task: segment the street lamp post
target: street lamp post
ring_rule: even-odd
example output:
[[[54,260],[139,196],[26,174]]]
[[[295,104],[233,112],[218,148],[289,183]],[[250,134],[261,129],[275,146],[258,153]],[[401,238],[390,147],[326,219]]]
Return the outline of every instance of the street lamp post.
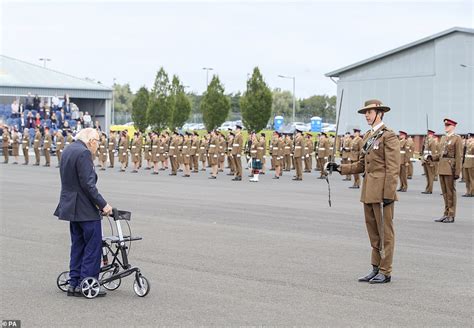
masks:
[[[51,61],[51,58],[46,58],[46,57],[44,58],[39,58],[40,61],[43,61],[43,65],[45,69],[46,67],[46,62]]]
[[[209,84],[208,79],[209,71],[211,71],[214,69],[209,67],[208,67],[204,67],[201,69],[206,70],[206,88]]]
[[[292,79],[293,81],[293,105],[292,120],[293,124],[295,121],[295,109],[296,105],[295,90],[295,77],[279,75],[277,76],[281,78]]]
[[[112,94],[112,124],[115,124],[115,98],[114,93],[115,95],[115,89],[116,79],[114,76],[113,80],[113,84],[112,89],[113,87]]]

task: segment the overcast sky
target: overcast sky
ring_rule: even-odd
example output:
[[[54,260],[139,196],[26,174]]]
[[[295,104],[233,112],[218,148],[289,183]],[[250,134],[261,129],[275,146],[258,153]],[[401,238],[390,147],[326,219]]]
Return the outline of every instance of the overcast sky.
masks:
[[[20,2],[3,0],[1,4],[1,54],[41,65],[40,57],[52,58],[47,67],[80,77],[94,78],[109,86],[115,77],[118,83],[130,83],[134,91],[143,85],[151,87],[157,70],[162,65],[169,74],[178,74],[189,90],[201,93],[206,87],[206,74],[201,67],[213,67],[229,93],[244,89],[247,75],[258,65],[271,88],[293,89],[291,81],[278,78],[279,74],[296,77],[296,97],[305,97],[315,94],[336,94],[335,84],[328,78],[324,77],[325,73],[455,26],[472,28],[474,24],[473,1],[345,1],[254,1],[250,2],[210,1],[103,1],[99,3],[91,1]]]

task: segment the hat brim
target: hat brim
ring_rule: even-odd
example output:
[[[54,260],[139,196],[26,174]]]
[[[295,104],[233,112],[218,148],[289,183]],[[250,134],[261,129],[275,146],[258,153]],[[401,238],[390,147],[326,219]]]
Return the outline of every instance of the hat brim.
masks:
[[[359,114],[365,114],[365,112],[372,109],[375,110],[381,111],[385,113],[386,112],[390,111],[390,107],[384,106],[368,106],[360,109],[358,111]]]

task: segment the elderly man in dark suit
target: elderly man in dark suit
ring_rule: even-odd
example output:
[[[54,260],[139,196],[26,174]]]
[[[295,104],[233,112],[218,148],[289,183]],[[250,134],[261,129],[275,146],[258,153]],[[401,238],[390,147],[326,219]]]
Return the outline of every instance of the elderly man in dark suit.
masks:
[[[96,130],[89,128],[81,130],[76,137],[76,141],[67,146],[63,152],[60,165],[61,187],[60,201],[54,213],[60,220],[70,221],[71,248],[70,257],[70,276],[68,296],[81,296],[80,284],[85,277],[98,277],[100,270],[102,236],[101,231],[101,211],[107,214],[112,213],[112,208],[99,193],[96,187],[97,177],[92,159],[92,154],[96,153],[99,145],[99,136]],[[101,290],[98,296],[104,296],[106,292]]]

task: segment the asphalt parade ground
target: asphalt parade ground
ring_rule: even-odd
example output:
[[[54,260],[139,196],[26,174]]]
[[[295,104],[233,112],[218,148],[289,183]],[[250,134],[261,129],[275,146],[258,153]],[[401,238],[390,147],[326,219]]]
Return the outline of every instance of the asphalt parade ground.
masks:
[[[112,206],[132,212],[131,233],[144,239],[133,243],[129,255],[131,264],[139,267],[151,284],[151,292],[142,299],[133,292],[133,276],[122,279],[121,287],[104,297],[91,300],[67,296],[55,286],[57,274],[68,269],[70,239],[68,224],[52,216],[59,199],[60,185],[59,170],[51,168],[16,165],[0,165],[0,211],[1,221],[0,244],[0,320],[21,320],[22,327],[245,326],[310,326],[351,327],[374,326],[461,327],[472,326],[473,296],[473,198],[460,197],[465,191],[465,184],[457,183],[458,204],[455,224],[433,223],[443,213],[443,202],[438,181],[432,195],[421,195],[425,182],[418,163],[407,193],[399,193],[400,201],[395,204],[396,243],[391,284],[373,285],[357,282],[357,278],[370,270],[370,247],[365,227],[359,190],[347,189],[350,184],[337,173],[330,176],[333,207],[328,207],[328,187],[325,181],[316,179],[318,172],[306,173],[302,182],[291,181],[293,173],[285,172],[281,180],[272,180],[272,171],[260,178],[260,183],[236,182],[221,172],[216,180],[209,180],[204,171],[185,179],[162,171],[154,177],[142,169],[138,174],[119,173],[117,168],[99,172],[98,189]],[[110,230],[106,219],[102,224],[106,236]]]

